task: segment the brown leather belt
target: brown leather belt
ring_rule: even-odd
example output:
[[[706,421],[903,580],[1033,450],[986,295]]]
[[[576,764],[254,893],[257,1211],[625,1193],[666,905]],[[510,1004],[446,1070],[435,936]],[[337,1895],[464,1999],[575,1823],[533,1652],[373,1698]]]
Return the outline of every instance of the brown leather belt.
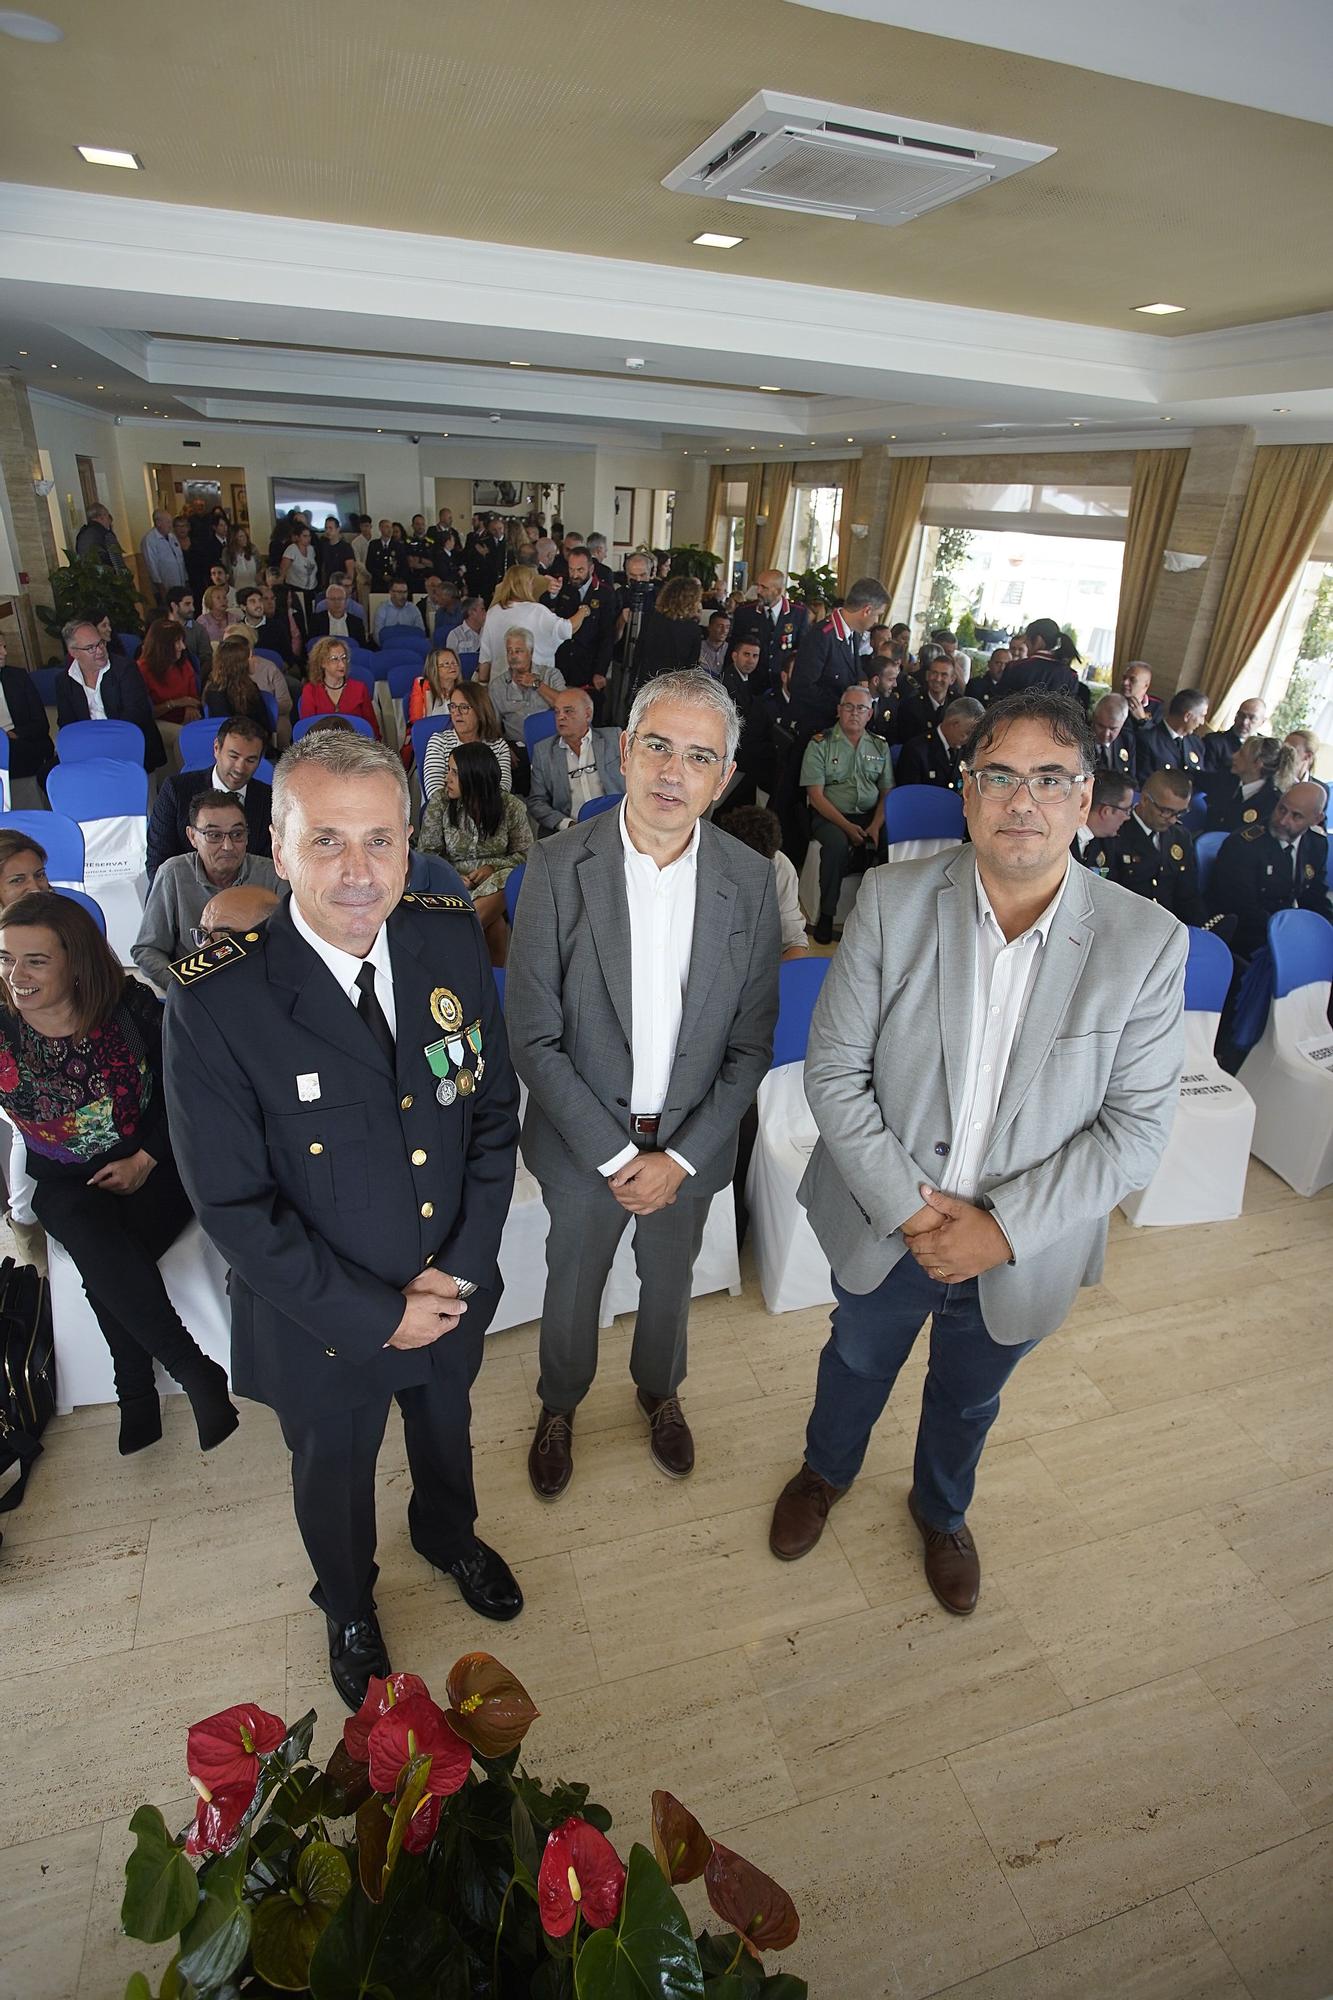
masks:
[[[655,1139],[661,1123],[660,1115],[646,1116],[631,1114],[628,1121],[630,1134],[636,1139]]]

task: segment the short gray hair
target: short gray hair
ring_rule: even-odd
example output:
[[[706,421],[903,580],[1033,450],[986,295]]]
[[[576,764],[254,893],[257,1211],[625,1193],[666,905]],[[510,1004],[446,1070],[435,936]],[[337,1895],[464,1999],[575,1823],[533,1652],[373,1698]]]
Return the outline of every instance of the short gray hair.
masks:
[[[352,779],[385,774],[393,776],[401,792],[405,824],[411,824],[411,802],[407,776],[400,757],[384,744],[351,731],[311,730],[282,754],[274,772],[271,807],[271,822],[281,838],[290,807],[290,787],[301,767],[314,765],[336,777]]]
[[[889,593],[886,587],[879,579],[867,576],[858,579],[851,584],[843,600],[843,608],[852,611],[860,610],[872,605],[888,605]]]
[[[595,547],[604,554],[608,546],[606,535],[598,531],[590,534],[587,538],[586,546],[590,551]]]
[[[61,631],[62,640],[67,650],[71,647],[74,634],[80,629],[85,627],[96,631],[98,626],[98,620],[88,615],[81,615],[69,620],[62,626]]]
[[[941,720],[961,720],[966,719],[975,723],[985,717],[986,709],[975,697],[959,696],[948,702],[943,711]]]
[[[638,692],[631,707],[627,725],[627,735],[632,738],[636,735],[648,710],[659,702],[674,702],[682,705],[711,710],[722,718],[725,730],[725,761],[729,764],[733,761],[741,729],[741,718],[733,700],[719,681],[701,669],[695,668],[665,673],[647,682]]]
[[[1102,705],[1112,704],[1116,711],[1120,715],[1122,722],[1127,718],[1129,711],[1129,705],[1126,697],[1116,691],[1110,691],[1102,694],[1093,706],[1093,715]]]
[[[530,656],[534,653],[534,643],[531,633],[522,625],[516,624],[507,628],[504,635],[506,650],[511,642],[517,641],[526,649]]]

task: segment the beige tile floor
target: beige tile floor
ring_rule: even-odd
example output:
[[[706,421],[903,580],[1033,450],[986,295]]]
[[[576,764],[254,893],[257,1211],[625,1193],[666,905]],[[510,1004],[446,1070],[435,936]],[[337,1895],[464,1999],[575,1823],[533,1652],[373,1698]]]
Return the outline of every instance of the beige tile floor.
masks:
[[[1305,1203],[1256,1164],[1241,1221],[1198,1231],[1134,1232],[1114,1222],[1105,1283],[1015,1374],[983,1465],[973,1519],[985,1566],[984,1600],[973,1621],[949,1620],[922,1585],[918,1545],[904,1508],[923,1362],[909,1362],[860,1482],[807,1562],[779,1568],[765,1548],[769,1504],[798,1458],[825,1312],[768,1317],[755,1290],[701,1302],[691,1321],[695,1364],[685,1393],[701,1456],[695,1479],[674,1485],[652,1470],[625,1374],[628,1328],[607,1332],[600,1381],[581,1418],[576,1483],[560,1505],[543,1508],[527,1490],[524,1458],[534,1407],[536,1329],[497,1335],[478,1388],[475,1432],[483,1533],[513,1559],[529,1598],[524,1618],[507,1630],[476,1620],[409,1550],[402,1437],[391,1428],[381,1464],[381,1614],[396,1662],[437,1680],[460,1651],[485,1646],[512,1664],[544,1711],[528,1747],[544,1776],[583,1776],[612,1809],[623,1844],[644,1836],[653,1785],[679,1792],[713,1831],[779,1874],[803,1910],[803,1933],[788,1962],[829,2000],[1326,2000],[1333,1978],[1333,1193]],[[244,1696],[292,1716],[318,1704],[323,1748],[340,1729],[273,1418],[249,1405],[239,1435],[201,1461],[181,1399],[171,1398],[163,1444],[128,1462],[115,1456],[108,1410],[57,1421],[22,1511],[6,1519],[0,1585],[0,2000],[120,2000],[128,1971],[166,1958],[117,1936],[127,1815],[145,1797],[185,1819],[184,1730],[189,1720]]]

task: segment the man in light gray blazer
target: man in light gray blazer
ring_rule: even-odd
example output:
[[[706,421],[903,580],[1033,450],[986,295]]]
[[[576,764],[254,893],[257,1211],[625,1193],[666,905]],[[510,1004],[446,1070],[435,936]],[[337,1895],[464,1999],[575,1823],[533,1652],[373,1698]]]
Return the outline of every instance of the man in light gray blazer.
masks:
[[[630,1367],[654,1462],[668,1476],[684,1477],[694,1468],[693,1441],[677,1395],[686,1371],[686,1331],[692,1274],[710,1202],[733,1177],[739,1124],[769,1066],[778,1004],[779,921],[773,871],[765,859],[702,820],[731,777],[740,720],[730,697],[712,677],[696,669],[655,678],[636,697],[621,744],[626,802],[539,844],[529,856],[506,973],[506,1015],[513,1060],[529,1092],[521,1148],[551,1214],[540,1348],[540,1415],[529,1456],[529,1479],[540,1498],[555,1500],[572,1477],[574,1412],[591,1385],[597,1364],[599,1304],[618,1242],[633,1218],[640,1293]]]
[[[557,735],[539,740],[532,754],[528,813],[540,838],[569,828],[577,822],[578,809],[592,797],[609,797],[624,791],[619,731],[609,727],[592,727],[593,703],[586,688],[564,688],[553,705]],[[573,798],[576,784],[580,796]]]
[[[885,866],[868,877],[814,1011],[805,1070],[805,1090],[821,1136],[798,1194],[833,1268],[836,1309],[820,1365],[803,1466],[777,1500],[769,1545],[784,1560],[807,1554],[860,1468],[872,1430],[927,1316],[933,1325],[908,1509],[923,1539],[926,1579],[945,1609],[965,1615],[977,1604],[981,1565],[966,1519],[978,1462],[1006,1380],[1024,1353],[1063,1322],[1081,1286],[1100,1280],[1109,1210],[1152,1177],[1172,1125],[1183,1055],[1183,988],[1189,933],[1172,915],[1071,862],[1070,841],[1088,813],[1095,748],[1082,712],[1064,696],[1036,687],[994,703],[965,748],[964,807],[972,845],[931,859]]]

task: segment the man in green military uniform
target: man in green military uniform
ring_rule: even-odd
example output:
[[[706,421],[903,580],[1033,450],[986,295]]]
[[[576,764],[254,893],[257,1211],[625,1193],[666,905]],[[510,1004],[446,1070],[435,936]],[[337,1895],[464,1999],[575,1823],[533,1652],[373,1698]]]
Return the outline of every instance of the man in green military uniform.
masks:
[[[1333,921],[1333,909],[1328,886],[1328,840],[1319,823],[1326,813],[1327,791],[1319,781],[1306,781],[1291,786],[1282,794],[1266,825],[1253,825],[1231,833],[1220,847],[1209,884],[1208,905],[1214,913],[1231,915],[1237,923],[1232,947],[1238,957],[1248,958],[1266,942],[1269,917],[1282,909],[1309,909]]]
[[[832,943],[834,918],[843,882],[854,857],[861,866],[872,866],[883,832],[884,796],[894,783],[889,744],[867,730],[874,704],[867,688],[854,684],[842,690],[834,728],[813,735],[804,752],[800,775],[810,808],[810,831],[820,849],[820,908],[812,938],[818,943]]]
[[[1137,806],[1112,845],[1110,879],[1168,909],[1183,922],[1202,927],[1205,919],[1199,889],[1193,837],[1179,823],[1189,806],[1193,789],[1189,776],[1180,769],[1159,768],[1145,782]]]

